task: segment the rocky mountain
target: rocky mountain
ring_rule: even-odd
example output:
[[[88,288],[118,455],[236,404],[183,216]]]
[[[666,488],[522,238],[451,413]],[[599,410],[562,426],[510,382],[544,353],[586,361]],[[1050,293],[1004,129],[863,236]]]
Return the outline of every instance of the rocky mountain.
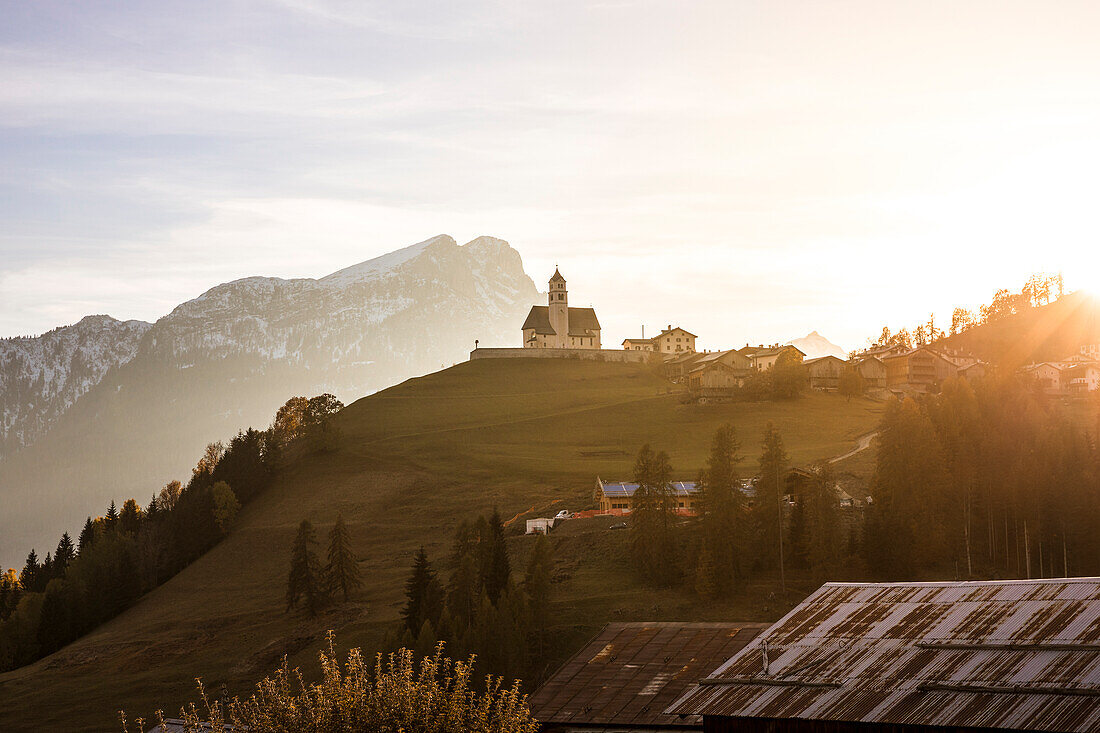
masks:
[[[0,458],[32,443],[40,436],[83,395],[102,380],[108,370],[129,362],[136,355],[139,342],[152,324],[134,320],[123,322],[105,315],[90,315],[73,325],[60,327],[40,336],[0,339]]]
[[[21,424],[46,426],[0,462],[0,502],[11,511],[0,512],[0,564],[16,564],[32,545],[43,555],[63,530],[77,530],[87,514],[102,513],[108,501],[134,497],[144,501],[169,479],[185,479],[207,442],[227,439],[242,428],[268,426],[276,409],[290,396],[332,392],[345,403],[409,378],[464,360],[478,338],[483,345],[519,345],[518,328],[530,306],[541,297],[523,268],[519,253],[502,240],[484,236],[460,246],[450,236],[442,235],[315,280],[252,277],[220,285],[181,305],[154,324],[121,324],[124,336],[92,348],[92,339],[76,339],[66,371],[26,363],[59,364],[67,360],[61,347],[41,347],[51,358],[6,357],[0,344],[0,364],[19,364],[20,385],[28,380],[48,410],[22,409]],[[38,384],[84,384],[82,395],[53,386],[44,392]],[[23,400],[3,385],[4,405]]]
[[[787,343],[799,349],[805,354],[807,359],[817,358],[830,355],[846,360],[848,355],[846,350],[827,339],[816,331],[812,331],[805,337],[793,339]]]

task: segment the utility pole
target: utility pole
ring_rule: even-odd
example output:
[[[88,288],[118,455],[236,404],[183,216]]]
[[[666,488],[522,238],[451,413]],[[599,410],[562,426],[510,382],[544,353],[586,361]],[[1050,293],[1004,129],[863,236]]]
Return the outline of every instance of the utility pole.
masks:
[[[783,498],[780,480],[780,465],[777,460],[776,467],[778,522],[779,552],[780,570],[781,589],[784,599],[784,603],[786,603],[786,591],[784,561],[783,536],[784,523],[783,510]]]

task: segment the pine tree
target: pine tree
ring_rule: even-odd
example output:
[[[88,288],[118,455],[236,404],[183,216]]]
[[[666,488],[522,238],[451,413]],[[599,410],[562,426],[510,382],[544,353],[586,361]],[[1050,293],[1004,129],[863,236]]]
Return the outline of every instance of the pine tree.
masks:
[[[317,543],[312,525],[308,519],[303,519],[299,526],[292,548],[286,595],[288,611],[303,603],[308,614],[314,617],[325,601],[323,590],[320,565],[313,548]]]
[[[437,626],[443,609],[443,591],[425,550],[422,546],[415,557],[412,571],[406,585],[406,604],[401,613],[405,628],[415,637],[419,634],[423,625],[428,622],[433,628]]]
[[[510,563],[504,538],[503,524],[498,510],[495,506],[487,522],[487,530],[480,536],[480,543],[483,557],[482,570],[482,584],[491,602],[495,605],[510,579]]]
[[[813,573],[815,582],[822,581],[838,561],[841,538],[838,496],[836,492],[836,481],[827,463],[821,463],[811,470],[811,477],[800,500],[803,505],[803,518],[805,531],[802,537],[802,546],[797,549]]]
[[[759,461],[760,475],[755,484],[755,499],[752,511],[756,543],[755,555],[765,567],[774,567],[779,563],[781,534],[785,519],[783,515],[783,485],[782,476],[786,469],[788,460],[781,436],[773,423],[768,422],[764,430],[761,456]]]
[[[527,566],[524,581],[524,589],[527,595],[534,645],[538,657],[543,657],[550,616],[551,577],[552,567],[552,548],[548,537],[541,533],[536,539]]]
[[[154,493],[149,504],[145,510],[145,516],[147,520],[151,522],[157,520],[159,513],[159,508],[156,494]]]
[[[84,526],[79,536],[78,543],[78,553],[82,553],[91,546],[95,539],[95,527],[91,518],[92,517],[88,517]]]
[[[737,453],[739,446],[733,427],[726,424],[715,433],[707,466],[699,477],[701,522],[700,527],[705,545],[711,556],[710,561],[714,568],[712,576],[716,594],[723,595],[731,589],[733,581],[741,575],[741,553],[745,540],[744,502],[737,473],[737,465],[742,459]]]
[[[105,517],[105,521],[106,527],[109,531],[113,531],[116,527],[119,516],[114,501],[112,499]]]
[[[633,497],[631,537],[632,552],[635,568],[646,581],[659,586],[668,585],[675,581],[677,572],[676,545],[673,530],[675,503],[671,485],[672,470],[666,453],[653,451],[647,443],[640,450],[634,466],[634,480],[638,485]]]
[[[359,589],[361,585],[359,570],[354,553],[351,549],[349,533],[343,519],[342,514],[338,513],[335,523],[329,535],[328,560],[325,572],[328,587],[330,594],[341,593],[345,602],[349,599],[349,594]]]
[[[39,591],[38,584],[41,569],[35,549],[32,548],[28,555],[23,569],[20,575],[20,583],[23,589],[29,592]]]
[[[65,532],[60,539],[54,554],[53,560],[56,577],[63,577],[69,565],[76,556],[73,543],[69,534]]]
[[[717,572],[713,556],[704,539],[699,550],[695,573],[695,590],[701,596],[707,599],[714,599],[720,594],[720,585],[718,581]]]

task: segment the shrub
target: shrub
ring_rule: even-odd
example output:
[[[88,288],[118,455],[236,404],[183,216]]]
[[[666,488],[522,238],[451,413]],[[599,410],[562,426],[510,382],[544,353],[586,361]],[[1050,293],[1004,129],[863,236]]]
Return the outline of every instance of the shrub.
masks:
[[[257,684],[255,693],[246,701],[235,698],[226,704],[209,698],[199,681],[202,711],[193,704],[181,711],[186,733],[207,733],[227,726],[252,733],[438,733],[536,733],[539,725],[530,716],[526,696],[521,693],[518,680],[505,689],[502,679],[487,676],[483,692],[471,688],[472,657],[464,663],[443,657],[443,643],[437,646],[434,653],[415,663],[413,652],[405,648],[385,656],[377,654],[372,670],[363,660],[359,649],[351,649],[343,666],[337,660],[331,631],[327,651],[320,654],[322,680],[306,686],[298,670],[290,670],[285,659],[281,668]]]

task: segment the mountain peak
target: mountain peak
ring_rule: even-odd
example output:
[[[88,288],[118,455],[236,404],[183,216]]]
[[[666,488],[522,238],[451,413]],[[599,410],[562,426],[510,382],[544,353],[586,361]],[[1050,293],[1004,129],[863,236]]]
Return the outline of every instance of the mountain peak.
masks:
[[[342,286],[355,282],[374,279],[380,277],[417,257],[428,249],[436,246],[457,247],[457,243],[450,235],[440,234],[423,241],[388,253],[343,269],[321,278],[319,282],[326,285]]]
[[[815,358],[832,355],[842,359],[847,359],[847,353],[843,348],[827,339],[815,330],[803,337],[791,340],[788,343],[798,348],[809,358]]]

